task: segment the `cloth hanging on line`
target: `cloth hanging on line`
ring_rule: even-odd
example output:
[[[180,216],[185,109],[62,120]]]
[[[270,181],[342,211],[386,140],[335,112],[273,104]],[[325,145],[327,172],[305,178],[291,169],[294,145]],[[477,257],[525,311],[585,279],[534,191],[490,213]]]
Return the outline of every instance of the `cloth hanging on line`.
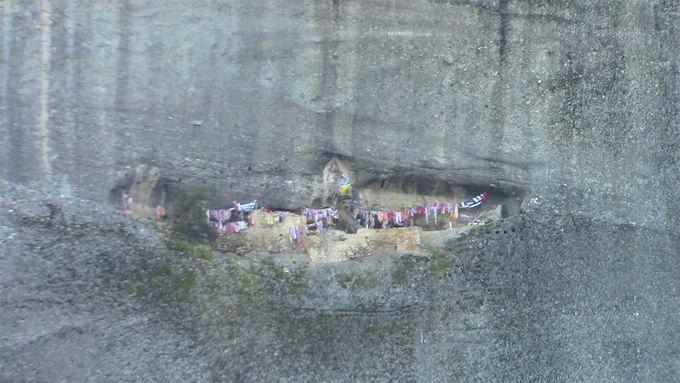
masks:
[[[230,233],[237,233],[247,229],[248,225],[247,222],[243,221],[240,221],[236,222],[232,222],[227,225],[227,231]]]
[[[450,216],[451,220],[457,220],[459,216],[459,214],[458,205],[455,205],[454,209],[450,212]]]
[[[326,218],[326,220],[329,216],[332,218],[338,218],[337,210],[333,210],[329,208],[318,209],[308,208],[304,208],[301,212],[302,215],[314,221],[317,221],[321,219]]]
[[[232,204],[232,208],[233,208],[240,212],[249,212],[257,208],[257,200],[255,200],[251,202],[246,204],[241,204],[236,201],[235,200]]]
[[[295,227],[290,227],[289,232],[289,239],[291,243],[295,243],[299,244],[302,243],[302,238],[305,232],[305,227],[303,226],[293,226]]]
[[[343,185],[351,184],[350,183],[349,177],[343,176],[336,182],[336,186],[339,187]]]
[[[210,209],[206,211],[207,222],[209,225],[211,221],[221,221],[223,222],[231,220],[231,213],[233,209]]]
[[[481,201],[486,201],[488,198],[488,194],[489,193],[485,192],[476,197],[460,202],[458,205],[459,208],[467,209],[468,208],[473,208],[478,206],[483,202]]]

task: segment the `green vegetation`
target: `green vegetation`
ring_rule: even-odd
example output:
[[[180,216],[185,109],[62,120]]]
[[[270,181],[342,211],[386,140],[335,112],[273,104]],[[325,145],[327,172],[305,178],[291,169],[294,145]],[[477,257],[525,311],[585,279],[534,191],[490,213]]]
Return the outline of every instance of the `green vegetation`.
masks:
[[[169,261],[167,260],[163,260],[159,265],[151,269],[150,274],[151,277],[154,277],[167,276],[171,274],[171,266]]]
[[[302,266],[296,268],[292,268],[287,272],[284,271],[282,266],[278,265],[270,258],[264,258],[260,262],[271,271],[276,280],[284,282],[287,286],[287,292],[291,294],[299,294],[306,285],[307,284],[306,275],[307,270],[306,267]]]
[[[262,304],[265,296],[265,287],[263,277],[254,265],[247,268],[242,268],[238,266],[234,266],[231,270],[230,277],[235,284],[235,291],[240,299],[240,303],[251,306]]]
[[[277,265],[276,264],[273,259],[269,258],[263,258],[260,262],[270,270],[278,280],[285,279],[286,275],[286,274],[283,269],[283,268]]]
[[[190,289],[195,285],[196,281],[196,274],[194,270],[189,270],[180,275],[176,275],[173,279],[174,282],[177,287],[185,289]]]
[[[245,254],[250,251],[250,246],[241,236],[237,235],[226,235],[218,238],[215,242],[217,248],[225,252],[229,252],[234,253],[241,255]]]
[[[399,268],[396,264],[392,269],[391,275],[393,284],[402,284],[406,278],[407,275],[403,268]]]
[[[408,254],[397,258],[393,261],[391,275],[393,284],[401,284],[407,279],[409,275],[413,275],[419,268],[423,267],[428,260],[428,258],[423,256],[412,254]]]
[[[307,271],[306,267],[299,267],[291,271],[288,281],[289,291],[293,294],[299,294],[302,290],[307,284],[306,273]]]
[[[428,251],[430,255],[428,266],[429,271],[435,273],[443,271],[447,269],[451,266],[451,261],[448,260],[445,255],[440,248],[434,247],[430,247]]]
[[[169,238],[168,245],[172,248],[180,251],[189,256],[190,256],[210,261],[214,260],[214,253],[211,247],[205,244],[200,244],[192,242],[188,240],[180,235],[176,233],[172,233]]]
[[[189,297],[187,291],[196,285],[198,277],[196,270],[192,269],[188,269],[183,272],[176,270],[171,260],[167,258],[157,260],[160,261],[148,270],[147,275],[140,271],[138,284],[135,290],[136,296],[154,299],[168,299],[168,297],[173,297],[173,299],[185,299]]]
[[[155,283],[161,283],[155,286],[164,286],[168,287],[167,283],[173,283],[170,285],[178,288],[189,289],[193,287],[196,283],[197,277],[195,270],[190,269],[180,274],[173,273],[171,264],[168,259],[164,259],[156,266],[151,269],[149,273],[151,280],[147,281],[147,284],[152,282],[152,280],[156,280]],[[140,289],[137,293],[142,293],[144,289]]]

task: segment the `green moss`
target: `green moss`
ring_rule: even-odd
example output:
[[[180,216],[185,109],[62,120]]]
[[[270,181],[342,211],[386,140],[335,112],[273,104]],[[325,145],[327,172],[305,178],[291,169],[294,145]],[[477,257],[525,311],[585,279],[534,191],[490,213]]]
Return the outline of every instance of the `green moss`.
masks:
[[[427,250],[430,254],[430,258],[428,264],[428,271],[435,273],[441,272],[451,267],[451,263],[447,258],[440,248],[432,247]]]
[[[247,268],[243,268],[236,266],[232,268],[231,278],[235,284],[235,292],[241,303],[249,305],[258,305],[263,303],[266,290],[263,277],[254,265]]]
[[[171,266],[169,261],[168,260],[164,260],[157,266],[152,268],[150,274],[150,276],[155,278],[156,277],[167,276],[171,274]]]
[[[216,246],[221,250],[225,252],[230,252],[238,254],[245,254],[251,250],[251,246],[245,241],[241,235],[237,234],[232,234],[219,237],[216,241]]]
[[[306,266],[301,266],[291,271],[288,281],[288,285],[290,293],[298,295],[301,292],[303,288],[307,286],[307,281],[306,274],[307,270]]]
[[[214,255],[213,251],[210,247],[203,245],[196,247],[194,253],[196,257],[210,261],[214,260]]]
[[[391,275],[393,284],[401,284],[405,282],[409,276],[415,273],[419,268],[424,267],[425,263],[429,261],[427,257],[413,254],[407,254],[398,258],[393,261]]]
[[[402,284],[406,278],[406,274],[404,270],[401,268],[397,266],[396,266],[392,268],[391,276],[393,284]]]
[[[451,264],[447,261],[438,261],[430,264],[429,269],[432,272],[437,273],[445,270],[449,268]]]
[[[286,274],[283,269],[274,262],[273,259],[269,258],[263,258],[260,262],[269,269],[269,271],[273,274],[275,278],[280,280],[286,278]]]
[[[177,288],[189,289],[193,287],[196,282],[196,274],[194,270],[189,270],[180,275],[176,275],[173,279],[174,282]]]
[[[277,281],[283,281],[286,285],[287,289],[286,292],[290,294],[299,294],[307,284],[306,275],[307,270],[306,266],[301,266],[296,268],[292,268],[287,272],[285,272],[283,267],[277,264],[270,258],[265,258],[260,261],[271,273]]]
[[[170,235],[168,243],[169,247],[180,251],[186,255],[210,261],[214,260],[214,253],[211,247],[207,245],[195,243],[188,240],[176,233]]]

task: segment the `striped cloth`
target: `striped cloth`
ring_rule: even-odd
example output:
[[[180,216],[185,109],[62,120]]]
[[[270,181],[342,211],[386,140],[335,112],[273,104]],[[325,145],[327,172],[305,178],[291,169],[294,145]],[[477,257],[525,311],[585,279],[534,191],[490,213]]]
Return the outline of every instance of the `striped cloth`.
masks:
[[[240,204],[237,202],[235,200],[232,206],[240,212],[248,212],[253,210],[256,209],[257,204],[257,200],[255,200],[251,202],[246,204]]]
[[[469,208],[473,208],[478,206],[483,202],[481,201],[486,201],[488,198],[488,194],[489,193],[485,192],[476,197],[460,202],[458,205],[459,208],[464,209]]]
[[[343,176],[337,181],[336,186],[339,188],[341,186],[350,184],[350,181],[348,177]]]

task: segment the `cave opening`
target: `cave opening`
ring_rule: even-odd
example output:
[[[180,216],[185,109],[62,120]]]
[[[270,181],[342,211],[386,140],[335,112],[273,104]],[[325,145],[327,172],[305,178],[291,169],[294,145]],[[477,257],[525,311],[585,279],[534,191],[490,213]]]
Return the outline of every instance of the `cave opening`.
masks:
[[[456,203],[487,193],[488,197],[480,206],[470,209],[470,213],[477,214],[482,211],[498,209],[499,218],[505,218],[519,214],[521,204],[527,191],[517,187],[503,187],[490,183],[462,183],[450,181],[445,181],[432,177],[417,175],[407,175],[396,177],[385,177],[368,180],[356,186],[363,207],[375,209],[400,208],[410,206],[424,206],[433,202],[448,203]]]

